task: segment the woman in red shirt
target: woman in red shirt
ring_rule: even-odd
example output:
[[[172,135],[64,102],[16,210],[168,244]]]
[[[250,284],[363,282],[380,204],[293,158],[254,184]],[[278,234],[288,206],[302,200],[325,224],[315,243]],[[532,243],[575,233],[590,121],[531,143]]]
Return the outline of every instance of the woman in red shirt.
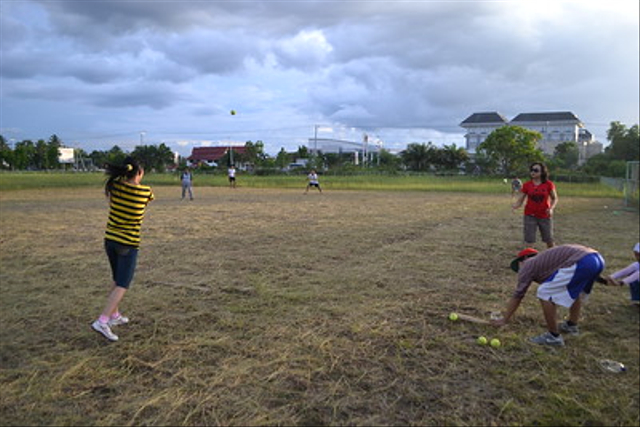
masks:
[[[524,242],[526,247],[531,247],[535,243],[537,230],[540,230],[542,240],[546,243],[548,248],[554,247],[553,232],[553,212],[558,202],[558,198],[555,186],[552,181],[548,180],[548,171],[546,166],[540,162],[536,162],[530,165],[530,172],[531,180],[526,182],[521,189],[521,193],[516,201],[512,206],[512,210],[520,209],[526,197],[527,201],[524,211]]]

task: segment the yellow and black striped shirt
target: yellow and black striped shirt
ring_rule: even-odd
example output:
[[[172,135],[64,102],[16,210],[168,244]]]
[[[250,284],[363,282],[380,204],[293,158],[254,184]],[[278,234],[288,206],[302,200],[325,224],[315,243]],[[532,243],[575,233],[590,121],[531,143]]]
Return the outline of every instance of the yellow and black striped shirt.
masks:
[[[108,221],[105,235],[105,239],[114,241],[138,248],[140,243],[140,231],[145,211],[147,205],[154,197],[151,187],[143,185],[135,185],[120,181],[114,181],[110,194],[110,208]]]

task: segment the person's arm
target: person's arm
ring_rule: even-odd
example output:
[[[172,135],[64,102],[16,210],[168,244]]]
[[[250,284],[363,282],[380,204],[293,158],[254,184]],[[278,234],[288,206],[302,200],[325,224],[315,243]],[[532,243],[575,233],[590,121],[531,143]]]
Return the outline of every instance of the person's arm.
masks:
[[[520,193],[516,201],[512,206],[512,209],[515,210],[519,209],[522,205],[527,195],[524,193]]]
[[[610,285],[619,285],[628,284],[638,280],[639,274],[637,262],[631,264],[625,268],[621,269],[610,275],[605,278]]]
[[[519,306],[522,300],[522,298],[512,296],[509,300],[503,313],[503,317],[491,320],[492,325],[497,326],[503,326],[507,324]]]
[[[549,193],[551,204],[550,202],[550,207],[548,211],[549,216],[552,216],[558,201],[558,196],[556,191],[555,188]]]

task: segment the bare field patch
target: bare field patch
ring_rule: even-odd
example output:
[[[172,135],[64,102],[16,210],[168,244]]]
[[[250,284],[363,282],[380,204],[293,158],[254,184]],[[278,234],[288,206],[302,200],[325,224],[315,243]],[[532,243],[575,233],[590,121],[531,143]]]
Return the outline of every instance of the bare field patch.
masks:
[[[583,312],[582,336],[568,339],[566,349],[550,350],[529,345],[526,338],[543,331],[543,318],[532,288],[511,325],[501,329],[447,320],[451,310],[481,316],[503,307],[516,282],[507,264],[521,245],[521,215],[511,213],[509,196],[457,193],[329,191],[304,195],[301,190],[195,187],[195,202],[179,201],[179,187],[155,187],[156,198],[146,215],[137,273],[121,307],[132,323],[116,329],[121,341],[110,344],[88,326],[104,305],[110,274],[102,243],[108,203],[96,188],[0,192],[1,371],[0,417],[3,425],[617,425],[639,425],[639,310],[628,305],[628,289],[597,286]],[[639,231],[638,213],[623,211],[619,200],[562,197],[555,216],[558,243],[580,243],[597,248],[606,258],[608,273],[629,264]],[[599,371],[597,360],[607,358],[624,362],[629,370],[620,376]],[[501,338],[500,350],[475,344],[478,335]]]

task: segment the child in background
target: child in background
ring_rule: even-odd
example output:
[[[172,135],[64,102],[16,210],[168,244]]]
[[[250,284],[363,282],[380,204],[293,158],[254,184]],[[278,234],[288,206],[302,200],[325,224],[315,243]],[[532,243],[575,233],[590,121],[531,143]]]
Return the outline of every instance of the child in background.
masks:
[[[118,336],[112,332],[111,327],[128,323],[130,319],[120,314],[118,307],[133,278],[136,266],[138,250],[140,242],[140,230],[146,208],[149,202],[154,199],[151,187],[139,184],[145,173],[141,165],[129,156],[122,166],[107,164],[107,171],[108,179],[105,186],[105,194],[109,199],[110,207],[104,242],[106,252],[111,266],[113,283],[105,306],[98,319],[93,322],[91,326],[97,332],[101,334],[111,341],[118,341]]]
[[[182,200],[184,200],[187,190],[189,195],[190,200],[193,200],[192,185],[193,180],[193,176],[188,167],[181,173],[182,191]]]
[[[231,165],[228,170],[228,176],[229,184],[231,188],[235,188],[236,186],[236,170],[234,165]]]
[[[640,305],[640,281],[639,277],[640,271],[640,243],[638,243],[634,246],[633,250],[636,261],[625,268],[618,271],[605,278],[607,280],[607,284],[621,286],[625,284],[629,285],[630,289],[630,296],[632,304]]]
[[[304,194],[307,194],[310,188],[314,187],[318,189],[321,194],[322,190],[320,186],[317,173],[315,170],[311,170],[307,177],[308,181],[308,185],[307,186]]]
[[[522,187],[522,182],[517,176],[513,176],[511,183],[511,194],[512,198],[516,196],[518,196],[521,191]]]

